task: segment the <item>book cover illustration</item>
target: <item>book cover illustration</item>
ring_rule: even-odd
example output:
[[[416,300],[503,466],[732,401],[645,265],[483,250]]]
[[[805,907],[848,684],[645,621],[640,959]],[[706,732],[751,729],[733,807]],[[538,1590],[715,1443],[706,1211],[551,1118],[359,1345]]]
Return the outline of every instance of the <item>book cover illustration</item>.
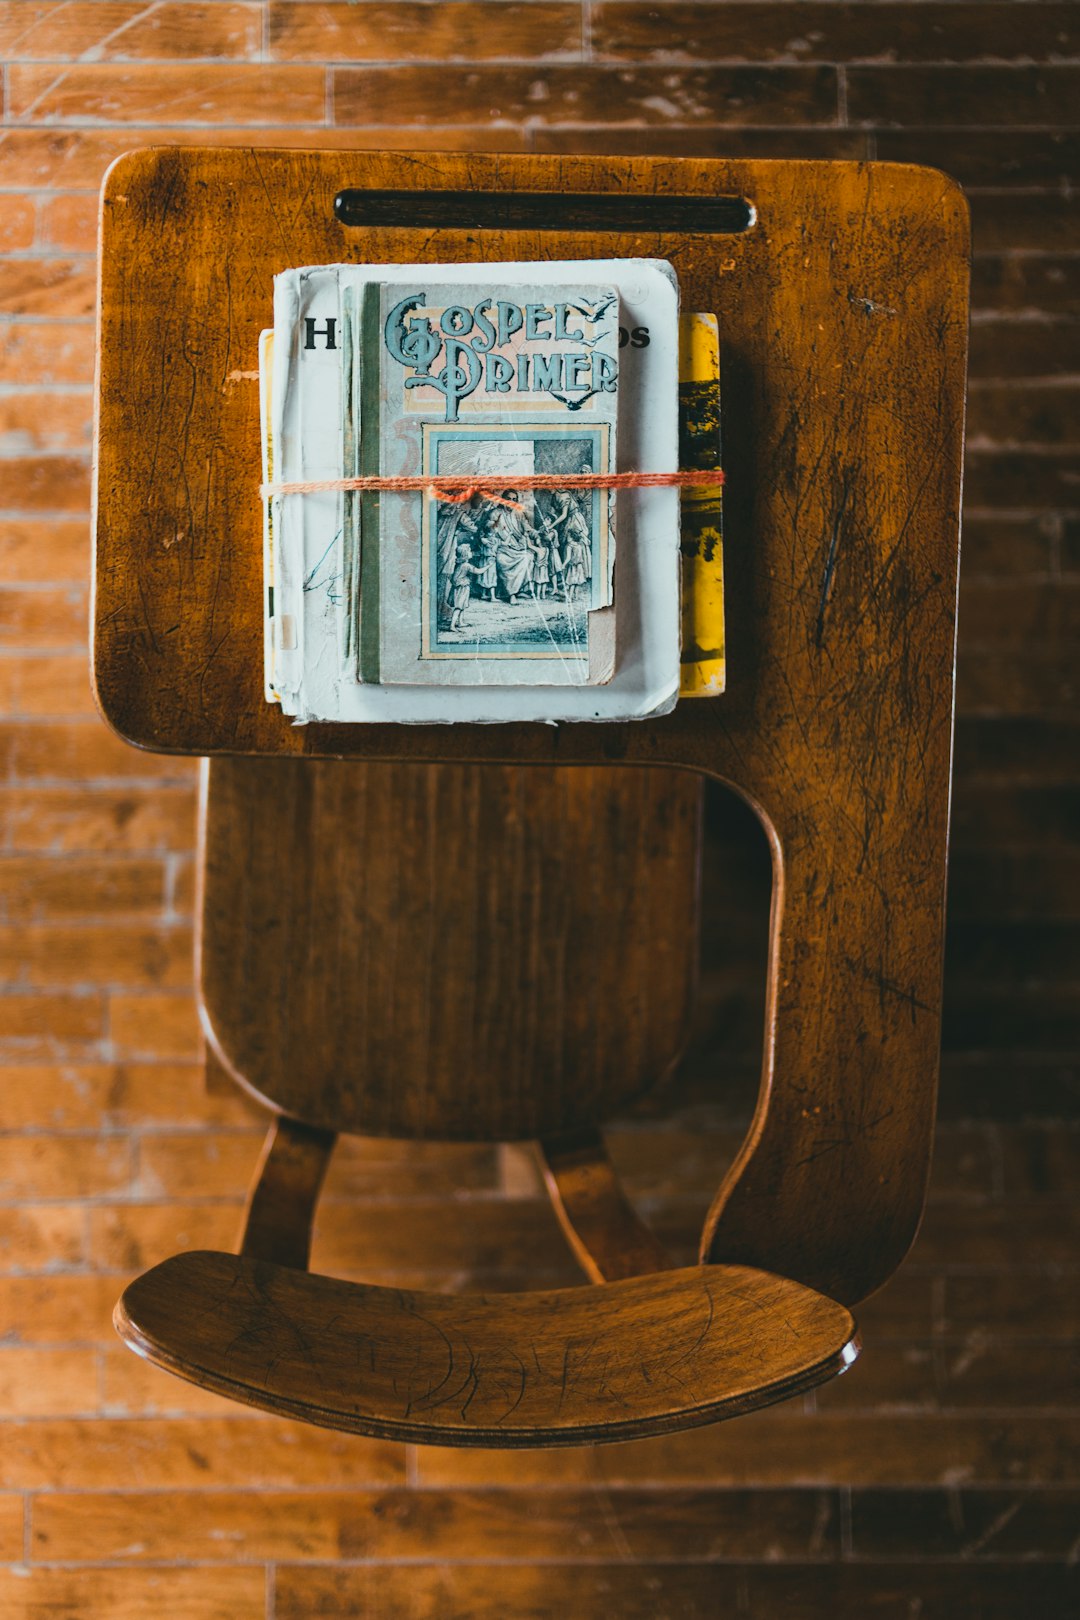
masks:
[[[361,465],[385,475],[430,473],[431,491],[366,496],[359,504],[359,525],[346,541],[359,560],[357,675],[362,682],[479,685],[525,683],[552,685],[599,683],[610,679],[614,666],[614,624],[595,625],[594,614],[612,604],[611,496],[607,491],[533,490],[526,481],[534,474],[604,473],[615,469],[618,386],[619,299],[614,288],[533,287],[526,292],[476,284],[428,287],[372,283],[355,290],[358,305],[345,331],[360,338],[359,353],[344,358],[359,374]],[[439,475],[494,478],[499,484],[465,500],[438,499]]]

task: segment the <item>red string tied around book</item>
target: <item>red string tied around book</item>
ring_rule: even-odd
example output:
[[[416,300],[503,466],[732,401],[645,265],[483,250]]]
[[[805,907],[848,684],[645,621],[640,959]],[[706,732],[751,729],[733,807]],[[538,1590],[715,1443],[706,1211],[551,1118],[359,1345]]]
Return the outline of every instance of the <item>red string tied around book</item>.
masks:
[[[406,493],[421,491],[434,500],[461,505],[476,496],[521,511],[521,503],[513,497],[525,490],[611,490],[672,487],[687,488],[723,485],[725,478],[720,469],[684,470],[665,472],[581,473],[538,473],[513,475],[513,487],[508,485],[506,475],[366,475],[336,479],[268,483],[260,486],[263,498],[281,495],[332,492]]]

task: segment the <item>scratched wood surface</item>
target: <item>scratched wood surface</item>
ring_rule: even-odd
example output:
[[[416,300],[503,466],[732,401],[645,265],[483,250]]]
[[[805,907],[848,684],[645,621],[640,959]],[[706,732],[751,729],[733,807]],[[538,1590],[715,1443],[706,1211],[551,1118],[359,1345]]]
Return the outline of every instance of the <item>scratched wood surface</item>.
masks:
[[[279,1110],[329,1130],[443,1139],[504,1140],[549,1134],[604,1120],[671,1070],[687,1034],[697,967],[701,778],[672,770],[388,764],[349,762],[219,759],[209,762],[202,818],[200,980],[204,1017],[218,1053],[235,1074]]]
[[[116,1313],[116,1325],[130,1344],[179,1375],[235,1399],[318,1424],[393,1439],[457,1445],[536,1446],[631,1438],[706,1423],[785,1398],[842,1372],[856,1356],[854,1322],[844,1307],[786,1280],[739,1267],[689,1267],[611,1283],[603,1288],[573,1288],[513,1295],[440,1295],[348,1283],[234,1255],[195,1252],[171,1258],[129,1286]]]
[[[149,748],[291,756],[683,764],[734,783],[760,811],[775,852],[769,1031],[759,1107],[747,1145],[718,1195],[704,1235],[704,1255],[778,1270],[850,1303],[889,1276],[913,1238],[924,1198],[937,1069],[967,291],[967,212],[957,187],[936,172],[896,165],[322,153],[169,152],[128,156],[111,171],[103,205],[95,641],[96,688],[105,715],[121,734]],[[291,727],[260,699],[261,620],[255,338],[268,319],[271,273],[289,264],[341,260],[550,258],[656,253],[675,263],[686,307],[717,311],[724,336],[729,687],[725,696],[644,725],[474,728]],[[334,222],[331,199],[342,186],[560,192],[559,229],[347,228]],[[584,192],[746,196],[757,210],[754,227],[740,236],[588,231]]]

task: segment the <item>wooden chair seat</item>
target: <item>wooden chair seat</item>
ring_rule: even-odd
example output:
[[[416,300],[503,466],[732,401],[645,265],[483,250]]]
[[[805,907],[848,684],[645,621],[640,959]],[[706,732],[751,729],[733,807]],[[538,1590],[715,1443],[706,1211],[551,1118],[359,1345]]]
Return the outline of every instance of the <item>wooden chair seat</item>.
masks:
[[[845,1370],[858,1354],[854,1320],[846,1308],[794,1282],[743,1266],[692,1266],[604,1284],[521,1294],[442,1295],[351,1283],[225,1252],[191,1252],[171,1258],[132,1282],[116,1309],[115,1324],[132,1349],[180,1376],[239,1401],[316,1424],[394,1440],[459,1445],[546,1446],[639,1437],[732,1416],[804,1391]]]

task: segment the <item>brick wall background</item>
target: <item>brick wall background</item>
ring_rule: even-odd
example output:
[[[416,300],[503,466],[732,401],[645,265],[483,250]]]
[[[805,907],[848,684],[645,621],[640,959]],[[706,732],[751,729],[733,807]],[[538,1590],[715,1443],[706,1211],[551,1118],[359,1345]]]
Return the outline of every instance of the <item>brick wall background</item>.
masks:
[[[1074,649],[1080,614],[1080,211],[1080,7],[1064,3],[684,3],[244,1],[20,0],[0,6],[4,69],[0,173],[0,1057],[0,1618],[199,1619],[606,1617],[1064,1616],[1080,1532],[1076,1165],[1080,872]],[[230,1245],[261,1131],[244,1102],[203,1082],[191,992],[194,766],[132,752],[106,733],[89,700],[85,654],[96,190],[113,155],[153,141],[871,157],[938,164],[970,188],[976,253],[943,1116],[930,1210],[910,1263],[862,1312],[867,1352],[849,1377],[798,1403],[674,1439],[595,1451],[524,1454],[420,1452],[270,1421],[168,1379],[119,1349],[108,1316],[125,1277],[182,1246]],[[315,1262],[347,1272],[441,1287],[575,1278],[524,1152],[351,1143],[337,1156]],[[762,839],[737,803],[716,799],[710,819],[710,930],[700,1042],[667,1118],[621,1123],[612,1148],[642,1206],[681,1249],[689,1244],[746,1114],[758,1040],[768,876]],[[731,1051],[732,1092],[715,1096],[702,1054]]]

